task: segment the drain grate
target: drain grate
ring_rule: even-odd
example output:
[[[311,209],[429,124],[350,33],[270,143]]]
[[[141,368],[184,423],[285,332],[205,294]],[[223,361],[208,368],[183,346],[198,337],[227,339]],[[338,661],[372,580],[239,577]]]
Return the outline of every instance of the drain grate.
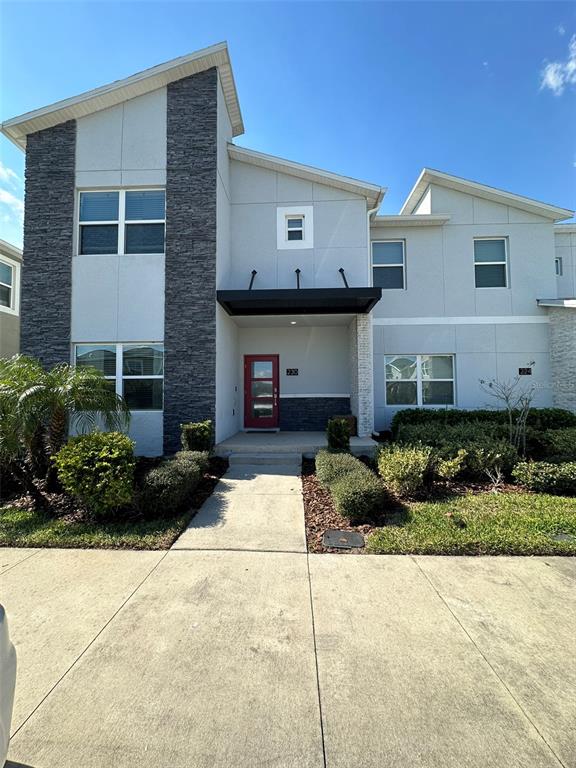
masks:
[[[350,549],[364,547],[364,537],[359,533],[352,531],[331,529],[325,532],[323,538],[323,546],[333,548]]]

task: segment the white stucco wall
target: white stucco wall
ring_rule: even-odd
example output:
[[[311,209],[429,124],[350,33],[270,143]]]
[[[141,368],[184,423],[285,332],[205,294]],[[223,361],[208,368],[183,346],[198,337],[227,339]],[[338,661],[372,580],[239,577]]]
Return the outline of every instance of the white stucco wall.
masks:
[[[338,269],[344,267],[350,286],[367,286],[370,277],[367,256],[366,203],[365,199],[347,192],[234,160],[231,164],[231,242],[232,268],[228,275],[223,275],[221,286],[227,288],[248,288],[252,269],[258,270],[254,288],[296,288],[295,268],[301,269],[301,287],[344,287]],[[312,206],[314,221],[314,248],[281,250],[277,249],[277,206]]]
[[[576,226],[559,225],[555,227],[555,256],[562,258],[563,274],[557,277],[557,298],[572,298],[576,297]],[[563,226],[567,227],[563,232]]]

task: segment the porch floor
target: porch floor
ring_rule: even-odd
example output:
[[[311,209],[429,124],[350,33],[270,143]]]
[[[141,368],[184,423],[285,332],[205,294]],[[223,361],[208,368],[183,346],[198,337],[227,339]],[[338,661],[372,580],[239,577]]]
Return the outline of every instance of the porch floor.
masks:
[[[217,456],[228,457],[233,454],[265,454],[284,453],[291,454],[298,453],[305,457],[313,457],[320,449],[328,447],[325,432],[308,431],[280,431],[278,432],[239,432],[223,441],[215,446],[215,452]],[[371,437],[351,437],[350,442],[351,452],[356,455],[372,455],[378,445]]]

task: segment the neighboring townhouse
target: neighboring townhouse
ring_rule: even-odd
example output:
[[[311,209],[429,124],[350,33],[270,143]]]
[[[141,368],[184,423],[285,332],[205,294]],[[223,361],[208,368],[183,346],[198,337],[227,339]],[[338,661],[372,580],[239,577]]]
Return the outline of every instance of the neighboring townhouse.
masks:
[[[4,240],[0,239],[0,357],[11,357],[19,352],[20,322],[20,278],[22,262],[22,251]]]
[[[22,350],[49,365],[65,360],[100,367],[132,409],[131,431],[140,453],[152,455],[178,450],[181,422],[214,418],[217,442],[243,430],[321,430],[331,415],[354,413],[361,437],[386,428],[398,407],[485,407],[487,399],[479,380],[526,375],[536,386],[535,405],[576,407],[576,324],[573,229],[554,226],[573,212],[434,171],[424,170],[398,216],[377,216],[385,188],[236,146],[232,141],[244,131],[226,44],[220,44],[4,123],[1,131],[26,152],[25,250],[22,289]]]

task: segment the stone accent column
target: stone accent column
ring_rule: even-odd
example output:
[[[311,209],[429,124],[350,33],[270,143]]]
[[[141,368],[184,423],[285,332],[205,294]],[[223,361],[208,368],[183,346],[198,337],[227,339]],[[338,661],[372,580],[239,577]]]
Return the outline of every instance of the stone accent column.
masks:
[[[164,426],[164,449],[168,454],[180,448],[180,423],[215,418],[216,340],[216,192],[217,168],[217,69],[212,69],[169,84],[167,88],[167,161],[166,206]]]
[[[367,314],[358,314],[349,326],[349,342],[351,397],[351,410],[357,417],[358,435],[362,437],[370,435],[374,428],[373,395],[373,350],[371,317]]]
[[[75,177],[76,121],[69,121],[50,128],[28,135],[26,153],[23,267],[21,281],[21,318],[20,349],[22,353],[38,358],[46,368],[64,362],[70,362],[71,346],[71,271],[73,248]]]
[[[550,322],[549,328],[550,336],[550,356],[554,403],[556,407],[567,409],[576,412],[576,309],[568,307],[548,307]]]

